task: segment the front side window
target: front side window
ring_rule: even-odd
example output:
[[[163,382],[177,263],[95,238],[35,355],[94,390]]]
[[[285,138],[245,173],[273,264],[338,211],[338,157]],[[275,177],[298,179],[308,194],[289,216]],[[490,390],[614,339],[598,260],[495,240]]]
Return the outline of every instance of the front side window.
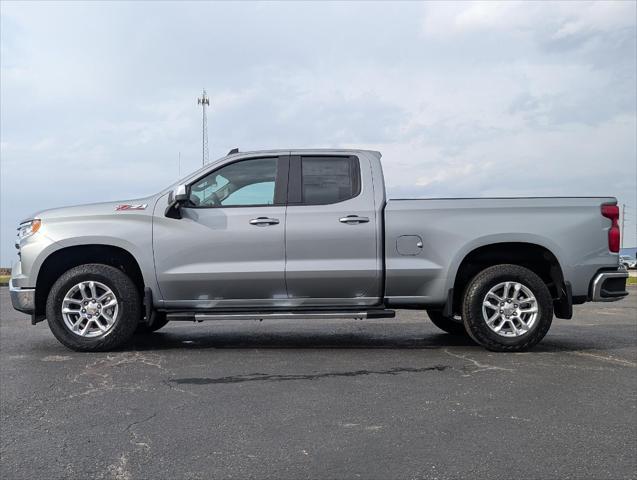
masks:
[[[301,162],[302,190],[302,202],[309,205],[337,203],[354,197],[359,193],[357,160],[351,157],[302,157]]]
[[[278,162],[277,158],[265,158],[263,159],[252,159],[241,161],[227,165],[209,174],[191,185],[190,200],[193,207],[211,207],[254,206],[265,206],[274,204],[275,188]]]

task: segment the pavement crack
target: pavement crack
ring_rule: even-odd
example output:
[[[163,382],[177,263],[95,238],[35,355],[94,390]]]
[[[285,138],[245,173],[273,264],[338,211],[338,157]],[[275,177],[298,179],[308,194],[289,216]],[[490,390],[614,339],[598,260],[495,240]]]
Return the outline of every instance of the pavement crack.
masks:
[[[127,425],[127,426],[123,431],[125,432],[130,430],[133,426],[141,424],[146,422],[157,416],[157,412],[154,412],[153,414],[148,417],[144,419],[133,422]]]
[[[252,373],[252,374],[210,378],[203,377],[199,378],[185,378],[170,380],[170,382],[180,384],[206,385],[211,384],[227,384],[247,382],[272,382],[322,379],[326,378],[351,377],[371,375],[396,375],[412,373],[421,373],[433,371],[443,371],[452,367],[445,365],[436,365],[431,367],[414,368],[406,367],[399,367],[386,370],[361,370],[342,372],[330,372],[314,374],[290,374],[288,375],[276,374]]]
[[[602,355],[589,352],[579,351],[572,351],[567,353],[578,356],[587,357],[606,362],[614,363],[614,364],[623,366],[632,367],[637,367],[637,363],[627,360],[611,356]]]
[[[482,363],[465,355],[461,355],[453,353],[446,349],[443,352],[451,356],[471,362],[472,365],[476,367],[476,368],[471,370],[468,375],[485,371],[495,370],[500,371],[513,371],[513,369],[492,365]],[[471,367],[471,365],[467,366]]]
[[[119,367],[127,365],[143,365],[156,368],[165,371],[161,364],[161,357],[156,354],[149,354],[138,352],[133,353],[123,353],[109,354],[90,363],[84,366],[82,370],[73,377],[71,381],[84,386],[86,390],[70,394],[67,399],[118,390],[123,391],[136,391],[145,389],[139,385],[121,385],[117,382],[113,380],[113,373],[121,371]]]
[[[198,397],[199,395],[195,393],[188,390],[185,390],[174,385],[173,384],[171,380],[163,380],[161,383],[165,385],[171,390],[190,395],[194,397]]]

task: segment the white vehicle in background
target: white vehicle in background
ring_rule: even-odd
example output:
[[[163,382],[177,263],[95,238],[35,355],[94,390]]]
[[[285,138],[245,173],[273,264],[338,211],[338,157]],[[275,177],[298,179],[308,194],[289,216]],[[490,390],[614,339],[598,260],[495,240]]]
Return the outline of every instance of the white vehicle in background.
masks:
[[[637,260],[627,255],[620,255],[620,266],[624,266],[627,269],[633,269],[637,268]]]

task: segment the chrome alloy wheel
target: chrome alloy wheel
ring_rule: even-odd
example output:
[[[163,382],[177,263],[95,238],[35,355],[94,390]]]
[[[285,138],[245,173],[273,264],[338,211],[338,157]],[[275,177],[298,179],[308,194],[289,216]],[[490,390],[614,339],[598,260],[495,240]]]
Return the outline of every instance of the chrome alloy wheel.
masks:
[[[62,313],[64,322],[68,329],[75,334],[84,337],[93,338],[105,335],[113,326],[116,322],[119,308],[118,301],[112,290],[102,283],[93,281],[85,281],[77,284],[70,289],[65,296],[62,303]]]
[[[485,295],[482,307],[482,315],[487,325],[491,330],[499,335],[507,337],[518,337],[528,332],[538,319],[538,305],[535,297],[529,288],[519,282],[504,282],[496,285]]]

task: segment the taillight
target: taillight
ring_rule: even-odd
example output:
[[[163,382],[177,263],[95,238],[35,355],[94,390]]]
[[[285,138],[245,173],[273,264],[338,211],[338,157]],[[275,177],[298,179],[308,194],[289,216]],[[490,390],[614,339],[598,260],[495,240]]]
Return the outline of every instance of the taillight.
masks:
[[[608,232],[608,247],[611,252],[618,253],[620,249],[620,230],[618,225],[619,215],[619,207],[616,205],[610,205],[606,204],[601,206],[601,212],[602,216],[610,219],[612,223],[610,228]]]

